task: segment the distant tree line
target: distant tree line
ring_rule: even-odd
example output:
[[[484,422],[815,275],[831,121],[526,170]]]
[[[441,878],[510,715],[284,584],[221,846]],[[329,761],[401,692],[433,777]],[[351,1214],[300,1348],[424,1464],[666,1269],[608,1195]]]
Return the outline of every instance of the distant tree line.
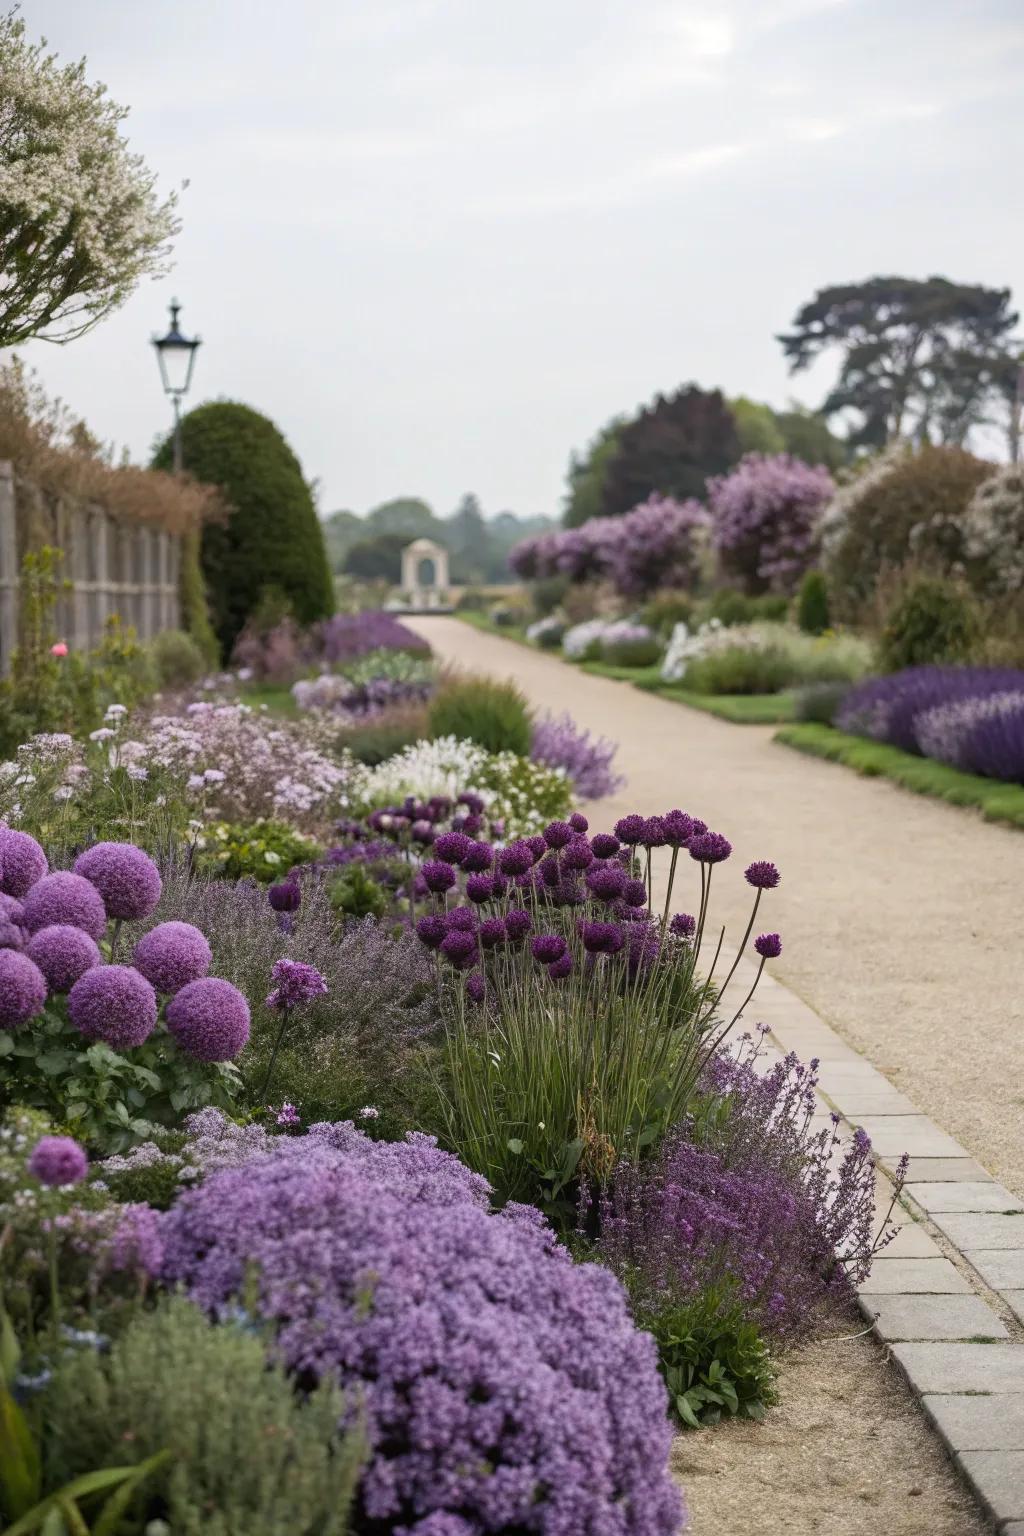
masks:
[[[336,572],[365,580],[384,580],[397,584],[401,574],[401,552],[413,539],[426,537],[448,549],[451,578],[457,584],[501,582],[509,579],[508,555],[511,548],[525,538],[554,527],[554,519],[542,516],[521,518],[508,510],[485,519],[476,495],[466,494],[450,517],[440,519],[425,501],[410,496],[383,503],[363,517],[349,511],[338,511],[325,518],[324,532],[330,564]]]

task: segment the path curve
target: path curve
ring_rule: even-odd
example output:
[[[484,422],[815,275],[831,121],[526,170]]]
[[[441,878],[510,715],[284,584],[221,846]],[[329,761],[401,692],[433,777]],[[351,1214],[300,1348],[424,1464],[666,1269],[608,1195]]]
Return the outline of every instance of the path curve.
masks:
[[[766,925],[783,933],[784,953],[774,972],[1019,1197],[1024,1190],[1024,833],[983,822],[977,816],[774,744],[770,728],[733,725],[623,684],[592,676],[552,656],[477,630],[451,617],[431,616],[407,620],[446,663],[515,679],[538,710],[569,711],[580,725],[616,740],[627,789],[595,808],[602,827],[631,809],[648,814],[680,805],[730,837],[737,854],[716,879],[713,910],[735,935],[747,918],[746,888],[738,872],[751,858],[773,858],[784,877],[766,912]]]

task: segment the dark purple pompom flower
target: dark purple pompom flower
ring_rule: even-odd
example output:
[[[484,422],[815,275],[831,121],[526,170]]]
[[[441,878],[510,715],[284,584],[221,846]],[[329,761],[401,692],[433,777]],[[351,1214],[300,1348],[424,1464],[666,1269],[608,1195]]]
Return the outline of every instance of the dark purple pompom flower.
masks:
[[[616,822],[614,828],[615,834],[622,844],[632,846],[642,842],[645,828],[645,818],[635,813],[622,818]]]
[[[74,1139],[64,1136],[44,1136],[37,1143],[28,1160],[28,1171],[43,1184],[49,1187],[66,1187],[80,1183],[88,1174],[88,1158],[83,1148]]]
[[[155,909],[160,899],[162,883],[159,871],[153,860],[142,850],[129,843],[101,842],[83,852],[75,861],[74,872],[91,882],[101,894],[108,918],[134,920],[144,918]]]
[[[51,991],[57,993],[67,993],[86,971],[102,963],[99,949],[93,938],[83,930],[69,925],[53,925],[36,931],[29,942],[26,952],[42,972]]]
[[[202,977],[184,985],[167,1006],[166,1015],[167,1026],[177,1045],[185,1054],[203,1062],[222,1062],[236,1058],[250,1037],[250,1013],[246,998],[229,982],[219,977]]]
[[[539,835],[533,835],[525,840],[531,848],[535,864],[544,858],[548,851],[548,845],[543,836]]]
[[[100,893],[89,880],[76,873],[59,872],[44,876],[32,886],[24,901],[23,925],[31,933],[52,925],[68,925],[81,928],[97,941],[106,931],[107,915]]]
[[[569,823],[573,830],[578,834],[585,834],[589,828],[588,818],[581,813],[575,812],[569,816]]]
[[[465,932],[475,933],[477,928],[477,916],[470,907],[460,906],[451,909],[445,915],[446,931],[461,930]]]
[[[595,856],[591,845],[584,837],[578,836],[568,845],[564,849],[560,857],[560,862],[565,870],[582,871],[587,869],[594,861]]]
[[[444,917],[438,914],[427,914],[419,918],[416,923],[416,932],[421,941],[429,948],[435,950],[439,949],[447,931],[447,927]]]
[[[686,939],[693,937],[696,929],[696,920],[692,915],[680,912],[674,915],[670,923],[670,931],[678,937]]]
[[[485,982],[481,971],[473,971],[466,979],[465,990],[470,1001],[476,1004],[482,1003],[485,996]]]
[[[732,852],[732,845],[723,835],[709,831],[692,835],[689,841],[688,848],[691,858],[702,863],[713,864],[726,860]]]
[[[504,922],[507,939],[511,942],[516,943],[521,942],[532,929],[532,921],[529,914],[521,908],[513,908],[505,916]]]
[[[451,865],[456,865],[460,863],[470,845],[470,839],[461,832],[446,832],[435,837],[433,845],[433,852],[437,860],[441,860]]]
[[[454,869],[450,864],[436,859],[425,861],[420,872],[428,890],[436,894],[441,894],[452,888],[457,882],[457,877]]]
[[[0,891],[18,899],[23,898],[32,886],[47,873],[48,865],[45,853],[39,843],[27,833],[0,825]]]
[[[484,919],[480,925],[479,934],[480,943],[484,949],[490,949],[504,943],[506,939],[505,925],[501,918],[496,916]]]
[[[428,846],[433,842],[435,834],[431,823],[428,819],[424,818],[414,821],[411,827],[411,838],[420,845]]]
[[[751,863],[745,871],[745,879],[753,887],[760,889],[773,889],[779,885],[781,877],[776,865],[771,862],[762,860]]]
[[[477,816],[482,815],[485,809],[485,803],[480,795],[472,791],[464,791],[457,798],[457,803],[465,806],[470,813]]]
[[[103,1041],[116,1051],[129,1049],[142,1044],[153,1031],[157,1020],[157,1001],[155,992],[148,980],[132,967],[120,965],[102,965],[87,970],[73,986],[68,997],[68,1013],[71,1024],[87,1039]]]
[[[655,815],[645,819],[642,842],[645,847],[652,848],[665,846],[670,840],[662,817]]]
[[[580,933],[584,947],[588,953],[614,955],[622,948],[624,941],[624,932],[621,926],[613,922],[583,921],[580,925]]]
[[[18,1028],[41,1012],[47,998],[47,984],[43,974],[36,963],[25,955],[13,949],[0,949],[0,1027],[7,1029]]]
[[[471,841],[466,849],[461,860],[462,868],[468,872],[484,872],[490,870],[493,864],[494,854],[493,848],[487,843]]]
[[[133,965],[162,994],[173,994],[187,984],[206,975],[212,960],[211,949],[205,936],[197,927],[185,922],[171,921],[158,925],[145,934],[136,945],[133,955]]]
[[[596,857],[603,859],[610,858],[620,851],[620,843],[617,837],[608,833],[597,833],[591,840],[591,846]]]
[[[574,831],[568,822],[560,820],[554,820],[544,830],[543,836],[549,848],[557,850],[568,845],[574,839]]]
[[[556,888],[562,877],[558,858],[556,854],[550,853],[540,862],[539,869],[542,882],[547,888],[552,889]]]
[[[623,886],[622,899],[628,907],[637,908],[647,904],[647,890],[643,880],[636,878],[628,878]]]
[[[280,1010],[288,1010],[312,1001],[328,993],[328,984],[319,970],[311,964],[284,958],[275,962],[271,970],[271,979],[276,984],[266,999],[267,1006]]]
[[[531,952],[536,962],[544,964],[551,964],[560,959],[565,952],[567,947],[565,939],[562,935],[553,933],[535,935],[531,942]]]
[[[781,953],[782,949],[781,936],[777,933],[767,933],[758,936],[755,940],[754,947],[757,953],[764,959],[776,959]]]
[[[461,828],[471,839],[476,837],[480,832],[484,825],[483,817],[474,813],[461,818]]]
[[[567,951],[548,967],[548,975],[553,980],[560,980],[569,976],[573,969],[573,962],[571,954]]]
[[[662,820],[667,844],[674,847],[681,846],[687,842],[695,830],[695,824],[692,818],[684,812],[678,809],[674,809],[666,813]]]
[[[513,876],[524,873],[532,867],[534,860],[533,849],[526,840],[517,840],[498,852],[498,868],[506,875]]]
[[[290,878],[283,881],[271,884],[268,889],[268,901],[273,910],[280,913],[292,913],[298,910],[301,904],[301,888],[296,880]]]
[[[479,904],[485,903],[493,899],[495,892],[495,882],[493,876],[486,874],[473,874],[466,879],[466,894],[469,900]]]
[[[455,968],[465,968],[475,960],[477,949],[477,941],[473,933],[458,928],[447,931],[440,947],[440,952]]]
[[[586,885],[595,897],[608,902],[618,899],[623,893],[628,880],[625,870],[619,864],[596,864],[589,868],[585,876]]]

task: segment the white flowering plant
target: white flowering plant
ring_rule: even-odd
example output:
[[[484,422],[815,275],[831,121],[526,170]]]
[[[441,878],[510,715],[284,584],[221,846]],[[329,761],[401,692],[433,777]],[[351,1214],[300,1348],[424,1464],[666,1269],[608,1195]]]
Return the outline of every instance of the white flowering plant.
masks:
[[[570,807],[573,788],[563,768],[550,768],[510,752],[490,753],[475,743],[450,736],[415,743],[368,772],[356,791],[362,807],[369,809],[402,801],[407,795],[423,801],[440,795],[453,800],[468,790],[479,794],[490,822],[504,822],[504,835],[509,838],[539,833],[550,820],[566,815]]]

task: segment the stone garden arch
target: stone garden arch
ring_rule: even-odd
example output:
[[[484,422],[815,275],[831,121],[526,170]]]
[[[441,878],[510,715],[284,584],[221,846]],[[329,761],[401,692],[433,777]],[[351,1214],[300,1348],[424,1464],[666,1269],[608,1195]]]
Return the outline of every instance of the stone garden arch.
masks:
[[[441,545],[427,538],[418,538],[403,549],[401,586],[410,607],[414,609],[442,608],[447,602],[449,579],[448,550]]]

